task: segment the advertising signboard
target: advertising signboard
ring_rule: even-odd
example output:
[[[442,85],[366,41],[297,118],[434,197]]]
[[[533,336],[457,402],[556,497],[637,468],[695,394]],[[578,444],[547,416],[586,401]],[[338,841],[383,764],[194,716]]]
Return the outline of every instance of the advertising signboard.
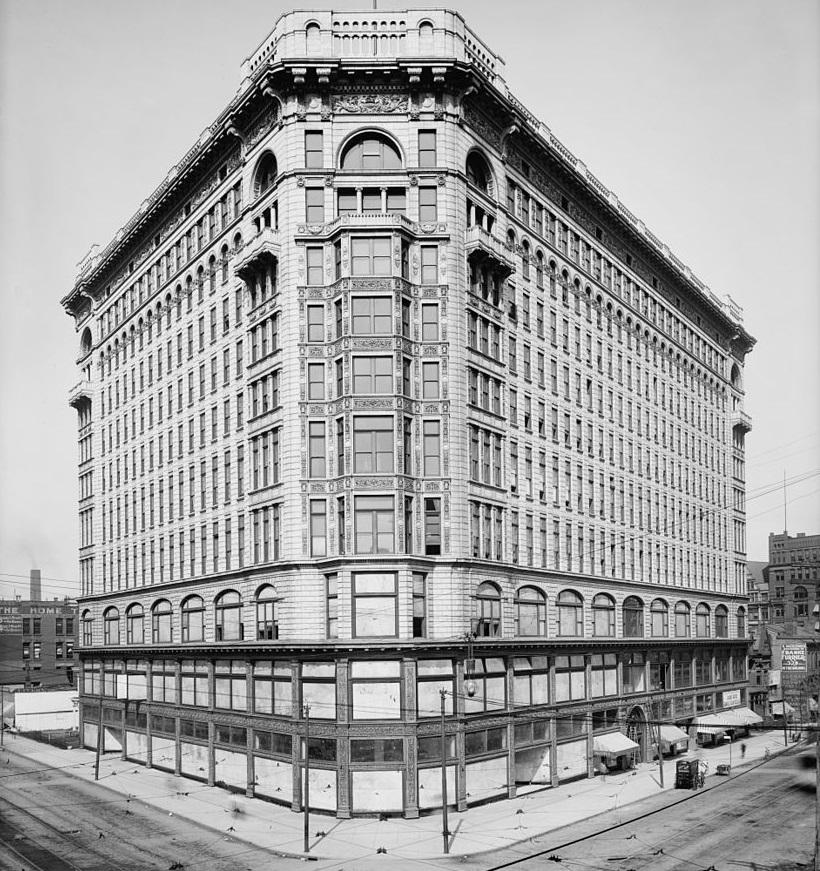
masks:
[[[781,657],[781,666],[783,671],[806,673],[807,669],[807,646],[805,642],[785,642],[782,644]]]

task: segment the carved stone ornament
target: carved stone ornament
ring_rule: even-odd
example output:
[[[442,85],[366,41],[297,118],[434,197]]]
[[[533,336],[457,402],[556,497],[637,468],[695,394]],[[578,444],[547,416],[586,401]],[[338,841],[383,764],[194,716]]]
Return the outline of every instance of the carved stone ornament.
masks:
[[[334,95],[332,103],[334,112],[345,112],[353,114],[378,114],[399,112],[407,110],[408,99],[406,94],[356,94],[354,95]]]

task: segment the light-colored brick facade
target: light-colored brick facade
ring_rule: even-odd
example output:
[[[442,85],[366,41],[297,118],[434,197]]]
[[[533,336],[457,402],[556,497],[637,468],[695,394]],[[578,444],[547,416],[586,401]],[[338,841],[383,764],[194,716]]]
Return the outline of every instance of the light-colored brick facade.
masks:
[[[319,778],[311,801],[342,816],[385,810],[413,815],[441,802],[435,718],[443,688],[452,737],[452,800],[459,806],[594,772],[596,738],[620,726],[647,752],[658,721],[689,725],[695,715],[740,705],[746,685],[745,595],[743,359],[754,343],[734,302],[716,296],[506,90],[502,61],[452,12],[411,10],[399,13],[290,12],[245,63],[239,93],[107,247],[90,253],[63,304],[77,322],[80,380],[71,395],[80,423],[85,741],[93,744],[101,715],[107,739],[130,757],[299,806],[299,740],[309,703]]]

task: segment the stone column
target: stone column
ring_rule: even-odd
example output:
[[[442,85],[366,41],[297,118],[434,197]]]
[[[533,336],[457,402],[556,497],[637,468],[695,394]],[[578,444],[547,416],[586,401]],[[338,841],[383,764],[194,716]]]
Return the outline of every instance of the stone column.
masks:
[[[349,705],[349,682],[350,664],[347,658],[337,660],[336,668],[336,721],[337,725],[335,731],[337,743],[337,810],[336,815],[338,819],[347,819],[351,817],[349,772],[349,745],[347,725],[351,719]]]
[[[415,729],[407,729],[405,744],[405,776],[404,817],[408,819],[414,819],[419,817],[418,796],[418,773],[417,738]],[[417,668],[415,659],[405,658],[401,663],[404,692],[403,711],[402,718],[405,723],[415,722],[417,707]]]

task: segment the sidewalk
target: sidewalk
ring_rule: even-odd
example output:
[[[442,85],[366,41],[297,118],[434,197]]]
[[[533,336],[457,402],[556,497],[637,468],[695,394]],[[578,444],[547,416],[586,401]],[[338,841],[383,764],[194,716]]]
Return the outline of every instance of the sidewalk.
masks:
[[[709,764],[707,787],[726,778],[715,776],[716,765],[729,763],[731,751],[732,774],[785,749],[781,730],[756,734],[716,748],[704,748],[664,761],[665,790],[660,789],[658,763],[641,763],[634,770],[577,781],[519,797],[472,808],[462,813],[450,811],[451,855],[454,859],[507,847],[606,812],[621,809],[641,799],[674,790],[676,759],[701,757]],[[128,799],[135,799],[221,833],[232,827],[234,838],[285,855],[303,858],[303,816],[287,808],[236,794],[127,761],[114,754],[106,754],[100,764],[100,784]],[[390,857],[408,860],[438,859],[442,857],[441,815],[435,814],[408,821],[402,818],[337,820],[333,817],[314,813],[310,820],[312,858],[347,860],[374,854],[382,847]],[[52,766],[65,769],[73,775],[93,782],[95,754],[85,749],[64,750],[7,733],[3,749],[34,762],[33,768]],[[741,761],[740,743],[746,743],[745,759]]]

